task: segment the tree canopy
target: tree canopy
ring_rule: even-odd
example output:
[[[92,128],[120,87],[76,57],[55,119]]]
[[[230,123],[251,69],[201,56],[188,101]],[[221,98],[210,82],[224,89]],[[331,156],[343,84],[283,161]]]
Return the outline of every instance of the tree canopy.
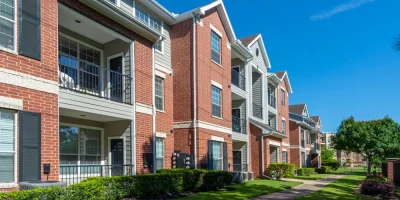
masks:
[[[332,143],[335,149],[356,152],[364,155],[368,163],[368,173],[370,173],[372,161],[378,159],[382,159],[397,155],[400,151],[400,125],[390,118],[386,117],[378,120],[364,121],[356,121],[353,116],[342,121],[337,131],[336,135],[332,137]]]
[[[321,149],[321,162],[326,162],[337,161],[334,159],[335,151],[334,149],[329,149],[325,146],[324,145]]]

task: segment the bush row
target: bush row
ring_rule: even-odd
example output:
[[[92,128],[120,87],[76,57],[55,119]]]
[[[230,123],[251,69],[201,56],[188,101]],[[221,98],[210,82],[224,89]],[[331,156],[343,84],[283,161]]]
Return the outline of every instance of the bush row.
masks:
[[[327,161],[329,162],[324,162],[320,163],[323,165],[321,166],[326,166],[332,168],[330,169],[334,171],[338,170],[341,165],[340,164],[338,161]]]
[[[320,168],[316,168],[315,171],[319,174],[324,174],[331,171],[333,169],[329,166],[323,166]]]
[[[363,194],[375,196],[376,195],[380,195],[385,199],[389,199],[396,194],[396,188],[392,183],[379,181],[371,180],[364,180],[361,186],[361,193]]]
[[[294,177],[294,172],[295,166],[294,164],[284,163],[270,163],[267,170],[269,175],[273,177],[277,177],[275,178],[279,180],[283,177],[287,178],[291,178]]]
[[[29,200],[33,199],[38,200],[110,200],[120,199],[126,197],[157,197],[162,195],[178,193],[184,191],[191,191],[199,189],[212,190],[223,188],[230,184],[232,180],[232,176],[229,172],[221,171],[192,170],[188,169],[177,169],[175,170],[161,170],[156,174],[146,174],[134,176],[114,177],[95,177],[89,178],[77,184],[71,185],[66,188],[55,187],[47,188],[37,188],[33,190],[18,191],[7,193],[0,193],[0,199],[9,200]]]
[[[316,169],[314,168],[298,168],[297,171],[298,175],[301,176],[308,176],[314,174],[316,174]]]

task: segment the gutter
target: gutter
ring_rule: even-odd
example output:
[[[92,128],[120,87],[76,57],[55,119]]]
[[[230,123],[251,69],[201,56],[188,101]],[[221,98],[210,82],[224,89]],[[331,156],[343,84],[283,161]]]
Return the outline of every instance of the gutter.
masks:
[[[194,169],[197,169],[197,122],[196,124],[197,118],[197,93],[196,74],[196,15],[194,12],[192,17],[193,19],[193,128],[194,132],[193,136],[194,144]]]
[[[132,109],[133,111],[133,118],[131,122],[131,148],[133,152],[131,154],[131,163],[133,166],[133,171],[132,175],[136,175],[137,168],[136,163],[136,115],[135,88],[135,71],[134,52],[134,41],[132,41],[130,47],[130,57],[131,73],[132,78],[131,89],[131,99],[133,107]]]

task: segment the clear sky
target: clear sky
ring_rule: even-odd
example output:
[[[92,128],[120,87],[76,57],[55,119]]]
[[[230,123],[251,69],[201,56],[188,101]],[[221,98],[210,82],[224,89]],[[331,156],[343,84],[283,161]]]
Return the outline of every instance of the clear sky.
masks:
[[[248,0],[244,1],[234,0],[225,0],[224,2],[237,38],[241,38],[257,33],[261,33],[269,56],[273,72],[287,70],[294,93],[289,98],[289,104],[307,103],[310,115],[320,115],[322,122],[322,131],[335,131],[343,119],[352,115],[358,120],[366,120],[384,117],[388,115],[400,123],[400,52],[395,52],[391,47],[394,37],[400,33],[400,0],[331,0],[327,1],[315,0]],[[179,13],[207,4],[213,0],[157,0],[172,12]]]

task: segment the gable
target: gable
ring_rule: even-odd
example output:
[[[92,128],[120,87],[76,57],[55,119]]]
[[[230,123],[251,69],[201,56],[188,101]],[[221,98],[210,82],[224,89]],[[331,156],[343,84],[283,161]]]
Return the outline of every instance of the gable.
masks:
[[[267,65],[268,61],[264,59],[264,58],[262,50],[260,43],[262,42],[258,41],[251,44],[250,49],[251,53],[252,51],[253,58],[252,62],[259,67],[260,67],[266,70],[268,67]],[[258,52],[258,57],[257,54],[257,50]]]
[[[308,112],[306,105],[303,110],[302,115],[307,116],[308,118],[308,115],[309,117]]]

